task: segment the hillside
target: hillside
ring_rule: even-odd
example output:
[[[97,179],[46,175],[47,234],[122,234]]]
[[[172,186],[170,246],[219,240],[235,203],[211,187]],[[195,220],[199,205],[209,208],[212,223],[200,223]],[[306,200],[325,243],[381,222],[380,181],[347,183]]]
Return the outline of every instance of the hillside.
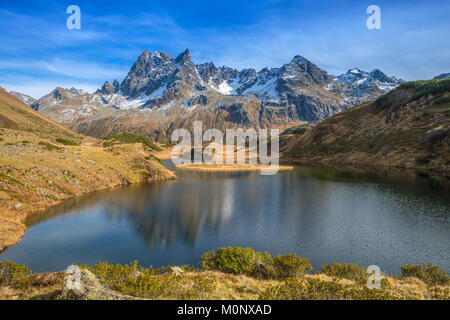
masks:
[[[152,149],[140,143],[128,144],[116,144],[104,149],[102,141],[78,134],[46,118],[0,88],[0,251],[17,241],[25,231],[24,219],[31,213],[58,203],[63,200],[97,190],[110,188],[124,184],[170,179],[175,176],[150,156]]]
[[[274,68],[264,68],[259,71],[249,68],[240,71],[226,66],[217,67],[211,62],[195,65],[188,49],[175,58],[163,51],[150,52],[145,50],[138,58],[123,81],[105,82],[101,89],[92,94],[74,88],[66,89],[59,87],[31,104],[34,109],[48,117],[80,133],[102,138],[108,135],[129,132],[154,138],[158,140],[168,140],[172,131],[177,128],[191,129],[195,120],[203,121],[205,129],[212,128],[223,129],[236,127],[247,128],[278,128],[283,129],[305,122],[321,120],[361,103],[377,98],[402,83],[403,81],[394,77],[389,77],[377,69],[367,72],[354,68],[339,76],[333,76],[298,54],[289,62]]]
[[[450,79],[406,82],[394,90],[374,101],[366,103],[336,115],[311,128],[296,129],[297,134],[291,134],[284,136],[281,142],[281,150],[285,160],[300,163],[346,164],[371,165],[419,169],[450,173],[450,153],[449,146],[450,124]]]

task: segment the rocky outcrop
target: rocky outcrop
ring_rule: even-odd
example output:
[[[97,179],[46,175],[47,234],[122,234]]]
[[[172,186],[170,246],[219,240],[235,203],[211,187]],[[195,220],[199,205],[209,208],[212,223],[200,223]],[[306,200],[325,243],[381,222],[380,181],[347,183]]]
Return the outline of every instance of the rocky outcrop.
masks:
[[[70,285],[66,285],[60,295],[56,299],[63,300],[144,300],[144,299],[119,293],[103,286],[93,273],[86,269],[78,269],[74,268],[73,270],[66,272],[65,283]]]

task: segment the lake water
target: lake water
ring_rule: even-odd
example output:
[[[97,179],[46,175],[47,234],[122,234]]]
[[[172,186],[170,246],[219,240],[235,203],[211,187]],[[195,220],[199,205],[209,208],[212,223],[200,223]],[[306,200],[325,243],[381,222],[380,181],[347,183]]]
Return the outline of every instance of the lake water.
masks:
[[[388,273],[399,273],[401,264],[431,262],[450,272],[450,190],[446,181],[436,181],[401,171],[375,172],[306,166],[296,168],[291,172],[282,172],[274,176],[261,176],[258,172],[214,173],[178,172],[178,180],[165,183],[125,187],[111,191],[94,193],[87,196],[66,202],[41,214],[32,216],[27,222],[29,228],[21,241],[0,255],[0,260],[8,260],[27,265],[35,272],[61,270],[74,263],[95,264],[98,260],[112,263],[128,263],[137,259],[142,266],[197,264],[204,252],[226,246],[250,247],[275,254],[297,253],[301,256],[310,258],[314,267],[333,262],[350,262],[365,265],[375,264]]]

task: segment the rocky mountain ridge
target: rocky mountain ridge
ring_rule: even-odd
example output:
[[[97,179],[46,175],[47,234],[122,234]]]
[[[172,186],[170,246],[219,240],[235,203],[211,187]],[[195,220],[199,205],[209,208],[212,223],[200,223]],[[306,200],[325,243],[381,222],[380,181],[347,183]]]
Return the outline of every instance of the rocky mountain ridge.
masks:
[[[315,126],[291,131],[283,137],[280,143],[283,157],[294,162],[303,163],[316,163],[346,165],[364,165],[406,168],[418,170],[433,171],[440,174],[445,181],[450,174],[450,79],[436,79],[423,81],[408,82],[375,100],[350,109],[329,118]]]
[[[206,127],[214,127],[222,129],[236,126],[246,128],[288,127],[301,122],[322,120],[334,114],[366,101],[374,99],[401,84],[402,80],[388,76],[376,69],[369,73],[355,68],[338,77],[332,76],[302,56],[296,56],[288,63],[278,68],[264,68],[258,72],[254,69],[237,70],[226,66],[216,67],[213,63],[193,64],[190,53],[187,49],[175,58],[162,51],[150,52],[146,50],[140,55],[123,81],[105,82],[102,88],[91,94],[79,90],[58,88],[32,104],[33,108],[56,121],[65,125],[79,132],[100,137],[129,130],[134,133],[144,134],[159,139],[167,139],[173,129],[181,127],[190,128],[194,120],[202,120]]]

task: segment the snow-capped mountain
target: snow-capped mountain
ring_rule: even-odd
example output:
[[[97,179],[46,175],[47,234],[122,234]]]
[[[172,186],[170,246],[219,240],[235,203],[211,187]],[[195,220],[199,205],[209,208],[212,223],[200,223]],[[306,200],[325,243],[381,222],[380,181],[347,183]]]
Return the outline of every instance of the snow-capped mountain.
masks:
[[[338,96],[354,105],[357,105],[376,98],[381,95],[393,89],[405,81],[393,77],[389,77],[379,70],[375,69],[369,73],[370,72],[363,71],[357,68],[354,68],[347,71],[346,73],[334,78],[332,83],[327,84],[326,89],[331,91]]]
[[[9,94],[13,96],[17,99],[24,103],[25,104],[30,106],[36,102],[36,99],[35,99],[28,95],[14,91],[10,91]]]
[[[216,67],[212,62],[195,65],[191,59],[190,53],[187,49],[175,58],[164,52],[155,52],[143,51],[121,84],[117,79],[111,83],[107,81],[93,95],[79,90],[58,88],[32,104],[33,108],[53,119],[83,133],[98,136],[103,136],[113,133],[128,131],[166,139],[173,129],[181,127],[189,128],[195,120],[200,119],[209,127],[224,128],[237,126],[242,127],[285,127],[304,121],[315,121],[323,119],[358,104],[375,98],[394,88],[404,81],[386,75],[377,69],[369,73],[355,68],[340,76],[332,76],[305,58],[297,55],[288,63],[278,68],[265,68],[259,71],[252,69],[237,70],[226,66]]]

